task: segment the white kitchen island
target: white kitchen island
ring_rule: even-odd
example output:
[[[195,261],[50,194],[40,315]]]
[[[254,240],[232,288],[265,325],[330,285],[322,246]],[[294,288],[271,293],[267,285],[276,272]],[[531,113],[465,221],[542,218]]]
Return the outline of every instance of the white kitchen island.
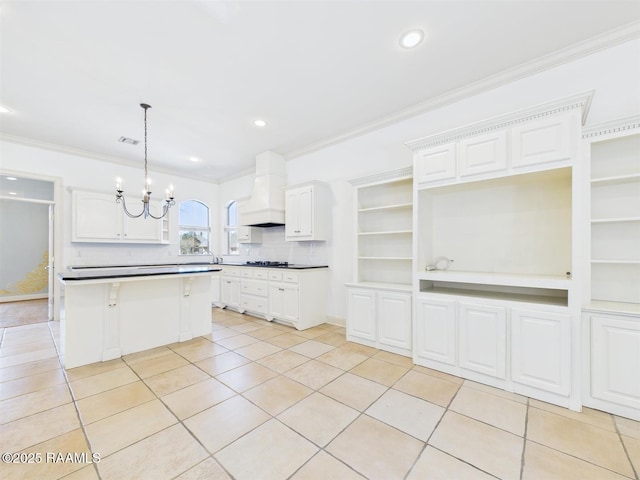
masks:
[[[211,332],[211,273],[220,270],[216,265],[108,267],[78,269],[59,274],[59,278],[64,287],[64,307],[61,317],[60,345],[63,362],[66,369],[117,358],[124,355],[191,339]]]

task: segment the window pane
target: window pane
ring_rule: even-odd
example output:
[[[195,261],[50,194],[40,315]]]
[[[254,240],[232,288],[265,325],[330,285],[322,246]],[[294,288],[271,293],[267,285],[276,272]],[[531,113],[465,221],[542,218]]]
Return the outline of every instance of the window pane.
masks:
[[[234,201],[229,204],[229,205],[227,209],[227,226],[236,226],[237,224],[237,203]]]
[[[195,230],[180,230],[179,234],[180,242],[180,254],[188,255],[203,254],[208,254],[209,248],[209,232],[202,230],[199,231]]]
[[[189,200],[180,203],[179,218],[179,225],[190,225],[206,227],[208,228],[209,224],[209,216],[208,207],[202,203],[197,201]]]

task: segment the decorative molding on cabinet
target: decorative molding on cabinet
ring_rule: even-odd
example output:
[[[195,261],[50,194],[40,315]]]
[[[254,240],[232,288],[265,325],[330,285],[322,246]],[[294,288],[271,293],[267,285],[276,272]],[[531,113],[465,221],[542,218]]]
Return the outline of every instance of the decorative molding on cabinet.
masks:
[[[629,116],[624,118],[602,123],[585,128],[582,131],[582,138],[585,139],[624,132],[630,133],[631,130],[640,129],[640,115]]]
[[[453,142],[517,125],[531,120],[538,119],[578,108],[582,109],[582,122],[584,126],[595,90],[585,92],[561,99],[545,103],[525,109],[502,115],[468,125],[417,139],[404,144],[414,151]]]
[[[378,183],[400,179],[406,177],[411,177],[413,173],[413,166],[406,167],[394,170],[382,172],[349,180],[349,183],[353,186],[359,186]]]

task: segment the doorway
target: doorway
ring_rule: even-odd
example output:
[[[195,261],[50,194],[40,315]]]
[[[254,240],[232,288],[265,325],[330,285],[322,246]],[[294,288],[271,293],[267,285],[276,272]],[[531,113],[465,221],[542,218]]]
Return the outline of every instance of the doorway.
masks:
[[[22,311],[20,325],[27,317],[37,322],[55,319],[57,305],[53,263],[56,246],[55,237],[55,198],[56,184],[55,180],[35,178],[12,173],[8,174],[3,172],[0,176],[0,251],[0,303],[3,307],[0,311],[13,317]],[[42,305],[46,305],[46,316],[42,319]]]

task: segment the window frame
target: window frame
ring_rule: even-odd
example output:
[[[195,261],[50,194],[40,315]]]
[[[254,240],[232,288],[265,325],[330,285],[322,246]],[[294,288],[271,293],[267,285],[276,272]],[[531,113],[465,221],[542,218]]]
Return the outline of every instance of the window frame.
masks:
[[[211,250],[212,231],[211,224],[211,208],[204,202],[197,199],[187,199],[179,202],[178,209],[178,256],[195,256],[212,255]],[[206,210],[206,215],[207,223],[206,227],[202,225],[194,225],[181,223],[180,207],[184,204],[194,202],[203,206]],[[183,253],[182,244],[182,237],[184,233],[188,233],[190,232],[196,233],[201,232],[205,232],[206,234],[207,245],[201,249],[202,251],[197,252]]]

